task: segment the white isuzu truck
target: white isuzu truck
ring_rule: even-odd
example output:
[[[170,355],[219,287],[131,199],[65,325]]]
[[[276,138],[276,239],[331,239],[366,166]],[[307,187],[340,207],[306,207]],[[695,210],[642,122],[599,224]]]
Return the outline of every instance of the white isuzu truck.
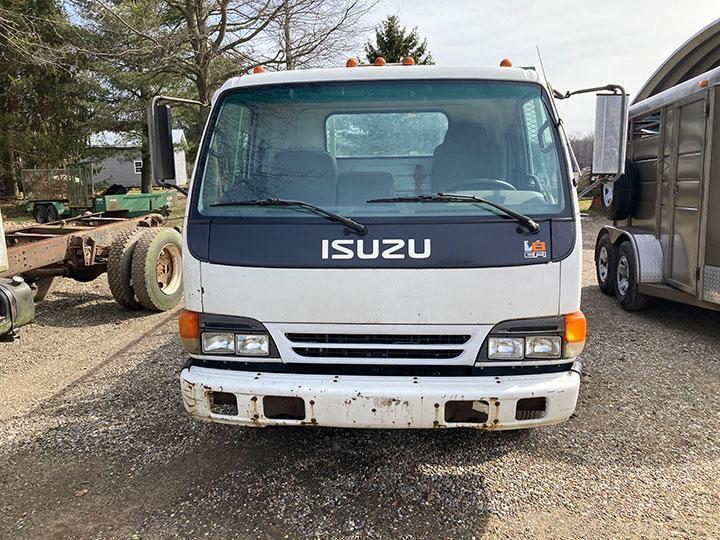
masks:
[[[202,420],[251,426],[290,425],[391,428],[462,427],[512,429],[554,424],[568,419],[575,409],[580,383],[580,360],[586,333],[580,306],[582,245],[571,152],[548,87],[532,69],[416,67],[409,58],[401,65],[359,66],[351,60],[346,68],[248,74],[228,81],[214,95],[189,190],[183,249],[185,308],[179,319],[181,339],[190,357],[180,376],[183,402],[190,416]],[[154,176],[159,182],[174,177],[169,131],[171,98],[157,97],[149,110]],[[608,87],[599,124],[606,160],[622,164],[623,139],[612,131],[625,123],[607,104],[625,96]]]

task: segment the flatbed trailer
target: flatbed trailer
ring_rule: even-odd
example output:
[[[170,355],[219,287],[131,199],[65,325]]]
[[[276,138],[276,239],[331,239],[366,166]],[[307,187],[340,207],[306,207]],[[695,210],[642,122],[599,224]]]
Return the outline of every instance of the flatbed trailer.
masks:
[[[74,218],[30,226],[4,233],[0,223],[0,239],[3,245],[5,262],[0,268],[0,336],[14,336],[17,327],[32,320],[32,303],[41,301],[51,289],[57,277],[66,277],[82,282],[92,281],[107,271],[111,291],[118,302],[129,308],[145,308],[158,311],[174,308],[182,295],[181,280],[181,243],[179,231],[162,226],[165,218],[159,214],[150,214],[134,218],[111,217],[101,213],[89,213]]]

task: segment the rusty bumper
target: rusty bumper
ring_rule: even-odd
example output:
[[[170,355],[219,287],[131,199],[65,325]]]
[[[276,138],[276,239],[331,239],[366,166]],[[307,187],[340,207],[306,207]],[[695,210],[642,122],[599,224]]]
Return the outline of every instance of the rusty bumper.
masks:
[[[308,375],[243,372],[197,367],[183,369],[180,376],[183,401],[188,414],[199,420],[259,427],[273,425],[310,425],[336,427],[379,428],[435,428],[466,427],[484,429],[519,429],[558,423],[568,419],[575,409],[579,388],[579,370],[552,374],[498,377],[407,377]],[[274,399],[278,397],[302,398],[304,405],[301,419],[269,418],[265,410],[266,398]],[[545,409],[541,417],[528,418],[527,414],[519,412],[519,401],[537,398],[544,403]],[[234,395],[238,405],[231,411],[214,412],[212,403],[216,392],[223,393],[223,398]],[[459,405],[476,416],[470,421],[458,421],[453,418]]]

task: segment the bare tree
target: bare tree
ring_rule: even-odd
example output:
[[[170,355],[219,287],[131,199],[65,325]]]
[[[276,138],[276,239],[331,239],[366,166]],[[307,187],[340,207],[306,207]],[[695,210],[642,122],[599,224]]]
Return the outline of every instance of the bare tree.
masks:
[[[334,63],[343,58],[356,49],[360,37],[371,27],[364,22],[364,17],[378,5],[377,0],[282,0],[281,8],[270,30],[275,35],[278,42],[278,68],[289,70],[307,67],[318,67]]]
[[[570,144],[581,168],[588,168],[592,166],[593,146],[593,134],[585,134],[583,135],[570,137]]]

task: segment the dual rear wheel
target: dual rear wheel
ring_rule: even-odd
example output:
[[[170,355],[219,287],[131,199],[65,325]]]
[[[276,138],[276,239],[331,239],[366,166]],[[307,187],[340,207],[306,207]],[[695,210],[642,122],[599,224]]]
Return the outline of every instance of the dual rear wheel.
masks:
[[[156,228],[135,228],[124,231],[117,236],[110,248],[107,272],[110,289],[116,301],[129,309],[145,308],[154,311],[166,311],[176,306],[182,295],[182,246],[181,235],[174,229],[158,227]]]
[[[608,234],[603,234],[598,240],[595,250],[595,259],[596,275],[599,288],[605,294],[614,295],[622,307],[628,311],[636,311],[644,309],[649,301],[649,297],[638,292],[638,261],[634,250],[630,242],[626,240],[617,245],[613,244]]]

